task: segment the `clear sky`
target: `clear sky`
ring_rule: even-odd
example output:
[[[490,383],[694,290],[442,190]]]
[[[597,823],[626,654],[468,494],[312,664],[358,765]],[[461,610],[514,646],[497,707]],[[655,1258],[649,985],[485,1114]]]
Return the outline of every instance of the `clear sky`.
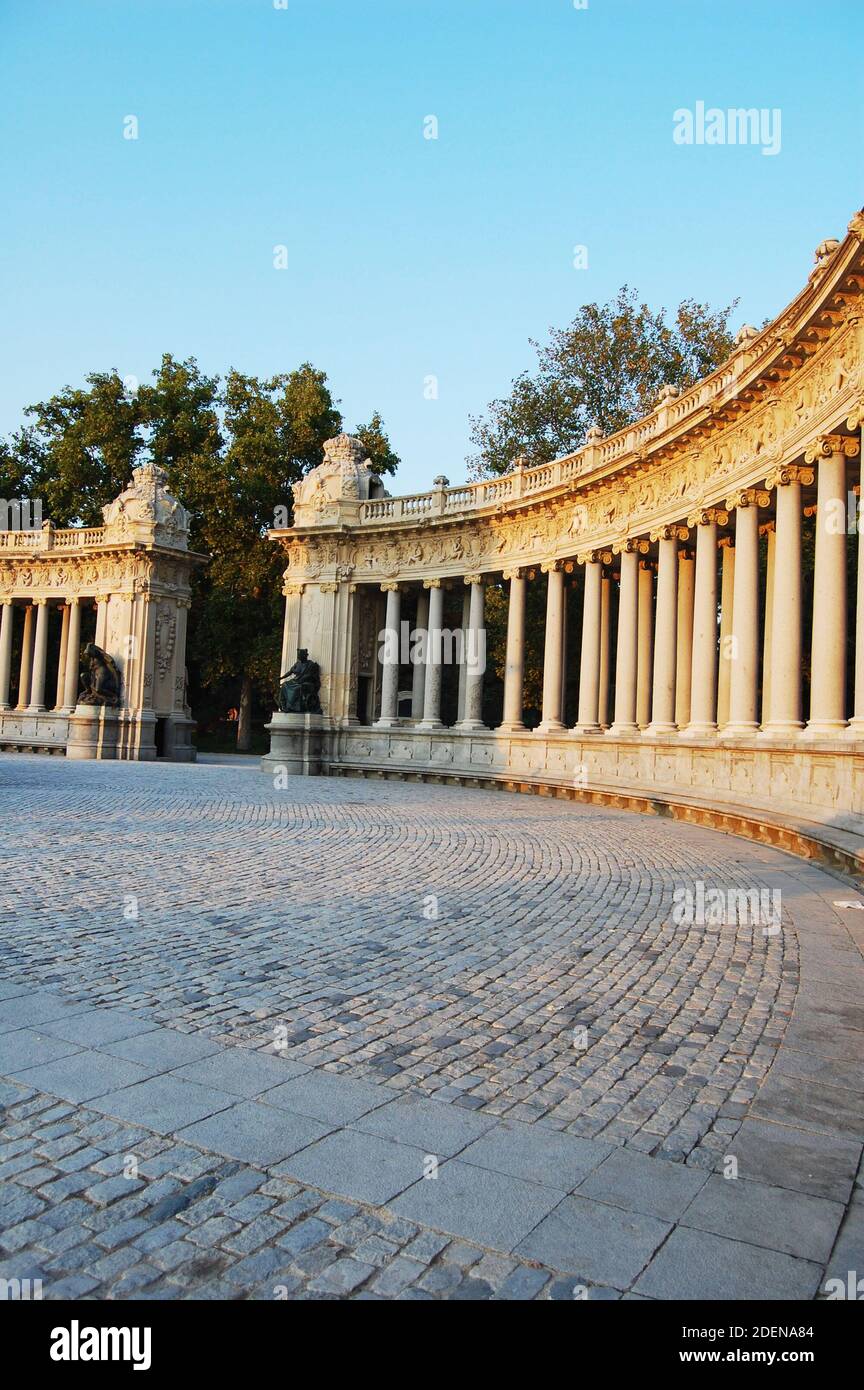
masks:
[[[0,434],[20,425],[23,407],[100,368],[145,378],[165,351],[196,358],[211,373],[233,366],[264,376],[310,360],[327,372],[350,429],[379,408],[403,462],[398,490],[424,489],[442,470],[454,483],[465,477],[469,419],[534,361],[528,339],[569,322],[581,303],[608,298],[626,281],[655,307],[692,296],[719,304],[740,296],[736,325],[774,315],[804,285],[818,241],[842,234],[864,197],[862,173],[864,8],[859,0],[590,0],[583,10],[564,0],[244,0],[0,0],[1,355]],[[770,156],[758,146],[675,144],[673,112],[705,106],[781,109],[781,150]],[[573,246],[588,247],[588,269],[573,268]],[[124,117],[138,119],[138,140],[124,139]],[[438,140],[424,139],[424,117],[438,120]],[[287,247],[287,269],[274,269],[274,246]],[[438,378],[438,400],[423,396],[429,376]]]

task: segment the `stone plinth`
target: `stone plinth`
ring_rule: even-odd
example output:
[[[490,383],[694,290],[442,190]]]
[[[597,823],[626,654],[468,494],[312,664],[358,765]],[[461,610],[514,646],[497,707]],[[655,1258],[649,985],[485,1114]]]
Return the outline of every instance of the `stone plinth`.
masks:
[[[266,728],[271,737],[270,752],[261,759],[261,770],[272,771],[281,767],[290,775],[314,776],[320,774],[322,769],[322,751],[325,721],[322,715],[275,713]]]
[[[69,717],[66,753],[67,758],[77,760],[115,759],[117,755],[120,710],[101,706],[78,705]]]

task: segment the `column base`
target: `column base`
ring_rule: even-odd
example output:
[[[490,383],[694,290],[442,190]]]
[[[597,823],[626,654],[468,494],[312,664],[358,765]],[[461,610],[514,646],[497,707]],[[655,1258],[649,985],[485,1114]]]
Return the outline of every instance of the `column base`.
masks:
[[[745,722],[727,723],[720,731],[720,737],[725,738],[754,737],[758,732],[760,727],[758,723],[754,721],[750,722],[744,721]]]
[[[716,722],[701,721],[699,722],[692,722],[685,727],[680,733],[682,738],[703,738],[716,736],[718,732],[718,728]]]
[[[415,726],[418,730],[427,731],[434,731],[444,728],[443,722],[439,719],[428,719],[424,718]]]
[[[478,719],[463,719],[455,725],[456,731],[463,732],[474,732],[484,730],[488,728],[483,721]]]
[[[47,707],[44,703],[37,705],[29,705],[24,708],[23,712],[29,715],[33,715],[47,712]]]
[[[408,721],[397,716],[393,717],[383,717],[378,719],[373,725],[374,728],[387,729],[396,728],[404,726]]]
[[[845,734],[849,723],[845,720],[812,720],[805,726],[801,736],[805,738],[834,738]]]
[[[606,732],[606,736],[612,738],[631,738],[636,736],[639,732],[638,725],[634,722],[613,722]]]
[[[672,722],[653,722],[643,730],[643,736],[650,738],[658,736],[666,736],[678,732],[678,725]]]
[[[535,731],[538,735],[547,735],[564,731],[566,727],[562,721],[558,720],[550,720],[548,721],[542,721]]]
[[[569,731],[574,735],[578,737],[593,737],[602,735],[602,730],[599,723],[578,723]]]
[[[797,737],[805,727],[803,721],[790,721],[770,721],[760,729],[759,737],[764,739]]]
[[[849,739],[856,740],[864,740],[864,718],[857,717],[852,719],[844,732],[844,736]]]
[[[527,732],[526,726],[520,721],[503,722],[496,727],[495,732],[507,734],[518,734]]]

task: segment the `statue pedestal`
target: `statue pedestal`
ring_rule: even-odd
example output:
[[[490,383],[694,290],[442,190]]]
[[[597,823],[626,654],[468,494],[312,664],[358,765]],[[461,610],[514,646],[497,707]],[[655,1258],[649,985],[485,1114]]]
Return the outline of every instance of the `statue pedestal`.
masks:
[[[116,759],[117,754],[120,710],[104,706],[78,705],[68,718],[68,727],[66,747],[66,758],[76,760]]]
[[[323,715],[274,713],[271,722],[265,727],[271,738],[270,752],[261,759],[260,770],[272,773],[284,768],[285,774],[307,776],[320,775],[325,721]]]

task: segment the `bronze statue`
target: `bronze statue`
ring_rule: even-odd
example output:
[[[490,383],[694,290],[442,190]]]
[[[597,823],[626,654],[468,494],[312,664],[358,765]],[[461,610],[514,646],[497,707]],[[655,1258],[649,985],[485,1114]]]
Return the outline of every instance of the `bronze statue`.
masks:
[[[317,663],[308,659],[308,649],[299,649],[297,655],[297,660],[287,673],[280,678],[279,710],[283,713],[310,714],[322,714],[319,696],[320,684],[320,669]]]
[[[82,673],[81,692],[78,697],[78,703],[85,705],[98,705],[117,708],[120,704],[121,674],[112,657],[93,643],[88,643],[83,649],[83,659],[88,665]]]

